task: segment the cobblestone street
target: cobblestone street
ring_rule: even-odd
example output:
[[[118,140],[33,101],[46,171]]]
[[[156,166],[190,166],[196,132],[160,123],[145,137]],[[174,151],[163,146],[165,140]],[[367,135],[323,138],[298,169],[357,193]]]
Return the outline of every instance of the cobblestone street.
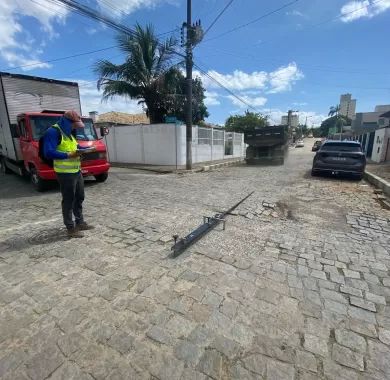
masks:
[[[57,186],[45,193],[35,193],[26,180],[12,175],[0,176],[0,378],[10,380],[160,379],[165,380],[238,379],[297,380],[332,379],[336,380],[390,379],[390,214],[374,198],[374,189],[366,183],[343,179],[310,177],[312,157],[308,141],[303,149],[292,149],[284,166],[254,167],[244,166],[228,167],[211,172],[187,174],[162,174],[114,168],[105,184],[88,182],[86,189],[85,215],[88,222],[97,226],[82,239],[67,240],[60,213],[60,195]],[[200,224],[203,216],[227,209],[252,191],[256,191],[227,220],[225,231],[218,227],[176,259],[169,257],[173,234],[185,235]]]

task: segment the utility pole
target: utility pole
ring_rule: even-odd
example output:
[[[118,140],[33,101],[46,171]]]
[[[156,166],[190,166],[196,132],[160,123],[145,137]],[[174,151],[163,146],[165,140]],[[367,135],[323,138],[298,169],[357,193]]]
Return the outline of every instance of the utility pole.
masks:
[[[191,34],[192,20],[192,0],[187,0],[187,20],[186,27],[187,25],[186,48],[186,113],[186,169],[191,171],[192,167],[192,68],[193,64],[192,59],[192,43],[191,39],[192,33]]]
[[[186,170],[192,170],[192,86],[193,48],[196,44],[200,43],[203,38],[204,33],[199,20],[192,24],[192,0],[187,0],[187,20],[182,27],[182,45],[185,45],[186,53]],[[184,28],[186,28],[186,33],[185,44],[184,42]]]

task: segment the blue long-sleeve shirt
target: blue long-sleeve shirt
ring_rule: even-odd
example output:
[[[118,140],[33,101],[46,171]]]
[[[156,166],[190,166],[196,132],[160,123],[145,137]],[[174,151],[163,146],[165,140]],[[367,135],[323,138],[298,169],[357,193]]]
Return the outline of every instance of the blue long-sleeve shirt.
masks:
[[[60,131],[56,128],[51,127],[47,131],[45,135],[44,144],[44,154],[46,158],[54,160],[57,159],[61,160],[62,159],[67,159],[68,157],[67,153],[57,151],[57,148],[61,140]],[[62,131],[66,136],[70,136],[72,131],[72,122],[62,117],[61,118],[58,123],[58,124]],[[83,148],[78,145],[78,150]]]

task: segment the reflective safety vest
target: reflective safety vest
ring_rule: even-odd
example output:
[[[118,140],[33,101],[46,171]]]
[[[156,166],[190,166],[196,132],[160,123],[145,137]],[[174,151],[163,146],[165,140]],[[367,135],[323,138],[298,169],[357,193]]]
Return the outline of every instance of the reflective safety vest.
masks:
[[[74,157],[76,158],[58,159],[53,160],[53,168],[56,173],[76,173],[80,171],[80,166],[81,164],[80,157]],[[67,153],[75,152],[77,149],[77,140],[72,136],[74,135],[67,136],[64,134],[58,124],[54,124],[53,127],[58,129],[61,135],[61,141],[56,150],[60,152]]]

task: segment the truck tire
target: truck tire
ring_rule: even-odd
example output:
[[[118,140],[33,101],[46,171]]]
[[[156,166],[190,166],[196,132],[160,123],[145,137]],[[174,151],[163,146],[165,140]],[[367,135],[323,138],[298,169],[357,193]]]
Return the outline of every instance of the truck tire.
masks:
[[[0,159],[0,172],[3,174],[11,174],[12,172],[6,165],[5,160],[5,159],[6,158],[2,157]]]
[[[108,177],[108,172],[106,172],[95,176],[96,181],[100,183],[102,183],[106,181]]]
[[[46,181],[41,178],[38,173],[35,167],[32,167],[30,170],[30,178],[31,182],[34,187],[36,191],[41,192],[45,191],[47,187],[47,185]]]

